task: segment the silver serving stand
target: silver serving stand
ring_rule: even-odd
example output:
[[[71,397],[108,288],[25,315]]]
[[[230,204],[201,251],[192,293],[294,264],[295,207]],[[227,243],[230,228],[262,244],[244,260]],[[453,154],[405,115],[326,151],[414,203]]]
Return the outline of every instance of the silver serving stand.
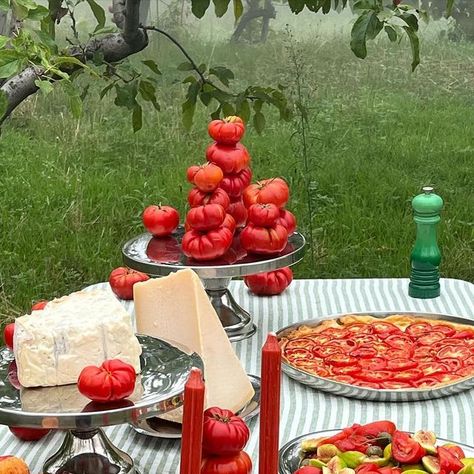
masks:
[[[192,367],[204,368],[202,361],[196,353],[189,354],[164,341],[147,336],[137,336],[142,346],[141,373],[138,377],[134,393],[126,400],[108,404],[99,404],[91,402],[79,393],[75,384],[57,387],[35,388],[21,388],[16,377],[16,368],[13,354],[5,348],[0,351],[0,424],[29,428],[46,428],[66,430],[65,438],[59,450],[47,460],[43,468],[42,474],[138,474],[131,457],[112,444],[103,431],[102,427],[137,421],[165,413],[182,405],[184,387]]]
[[[186,257],[181,250],[181,240],[185,230],[181,226],[171,237],[157,238],[148,233],[143,234],[128,241],[122,248],[123,260],[128,267],[155,276],[165,276],[173,272],[186,268],[194,270],[202,280],[211,301],[231,341],[237,341],[250,337],[256,332],[256,328],[249,313],[238,305],[228,288],[230,282],[233,277],[239,277],[274,270],[295,264],[303,258],[306,240],[303,235],[297,232],[290,236],[286,248],[279,254],[269,257],[248,254],[240,245],[238,233],[234,236],[233,244],[227,253],[217,260],[201,262]]]

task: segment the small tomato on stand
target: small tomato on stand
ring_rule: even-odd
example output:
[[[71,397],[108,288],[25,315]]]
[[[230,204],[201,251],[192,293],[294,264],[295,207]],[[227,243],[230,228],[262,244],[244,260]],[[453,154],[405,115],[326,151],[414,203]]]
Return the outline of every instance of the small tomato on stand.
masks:
[[[245,168],[238,173],[232,174],[225,174],[219,186],[231,197],[236,198],[241,196],[245,188],[247,188],[251,182],[252,176],[252,172],[250,168]]]
[[[220,204],[209,204],[192,208],[187,212],[186,223],[193,229],[201,231],[205,231],[217,228],[222,225],[226,216],[226,211]]]
[[[279,217],[276,221],[276,223],[283,225],[287,230],[289,236],[293,234],[295,231],[297,226],[297,222],[296,218],[293,213],[285,209],[280,209],[280,213]]]
[[[281,294],[291,283],[293,279],[293,271],[288,267],[283,268],[275,271],[267,272],[251,275],[244,277],[244,281],[246,285],[254,294],[258,295],[271,296]]]
[[[268,204],[254,204],[249,207],[248,212],[248,221],[258,226],[265,227],[272,227],[276,222],[280,215],[280,209],[275,205],[270,203]]]
[[[112,290],[117,297],[124,300],[133,300],[133,287],[135,283],[148,280],[150,278],[147,274],[130,269],[126,267],[118,267],[111,272],[109,276],[109,283]]]
[[[241,140],[245,132],[245,125],[241,118],[237,116],[228,116],[228,117],[211,121],[208,125],[208,132],[211,138],[213,138],[216,142],[229,145],[235,144]]]
[[[272,255],[280,252],[287,246],[288,236],[286,229],[281,225],[277,224],[272,227],[261,227],[250,223],[240,232],[240,241],[243,248],[250,253],[265,255]]]
[[[144,210],[142,217],[143,224],[148,231],[156,237],[160,237],[169,235],[176,229],[179,224],[179,214],[177,210],[171,206],[151,205]]]
[[[232,215],[236,223],[236,227],[242,227],[246,225],[248,216],[248,212],[241,198],[239,198],[235,201],[232,201],[229,206],[227,210],[228,214]]]
[[[78,389],[81,394],[93,401],[102,403],[121,400],[127,397],[133,393],[135,387],[136,375],[134,367],[118,359],[112,359],[104,362],[100,367],[94,366],[85,367],[81,372],[78,379]]]
[[[221,226],[206,232],[202,232],[195,230],[190,230],[184,234],[181,245],[183,253],[187,256],[199,261],[213,260],[225,254],[232,244],[233,233],[226,227]]]
[[[41,439],[47,435],[51,431],[50,429],[32,428],[9,427],[9,430],[19,439],[23,441],[37,441]]]
[[[203,205],[212,204],[220,204],[223,208],[227,210],[230,204],[230,199],[227,193],[223,189],[219,188],[212,192],[208,193],[203,192],[196,188],[194,188],[189,192],[188,197],[188,202],[191,207],[195,207]]]
[[[289,198],[289,189],[287,184],[282,178],[274,178],[270,179],[262,180],[250,185],[243,191],[243,201],[247,208],[254,204],[258,203],[263,204],[270,203],[275,204],[278,208],[283,208],[286,204]]]
[[[11,323],[5,326],[3,336],[4,342],[7,348],[8,348],[13,351],[13,341],[14,337],[15,323]]]
[[[204,413],[203,436],[203,450],[206,455],[225,456],[230,456],[235,455],[243,450],[250,436],[250,430],[243,419],[235,415],[232,411],[215,407],[207,409]]]
[[[43,310],[48,303],[48,301],[44,300],[42,300],[37,302],[32,305],[31,311],[34,311]]]
[[[252,460],[246,452],[243,451],[238,454],[233,456],[216,457],[212,456],[203,458],[201,466],[201,474],[251,474],[252,470]]]
[[[225,174],[233,174],[238,173],[248,166],[250,159],[247,149],[242,144],[230,145],[226,145],[217,143],[213,143],[206,149],[206,157],[208,161],[215,164],[220,167]]]
[[[208,163],[204,165],[199,166],[197,171],[188,172],[188,176],[193,173],[193,182],[198,189],[206,193],[212,192],[218,188],[224,176],[222,171],[220,167],[212,163]]]

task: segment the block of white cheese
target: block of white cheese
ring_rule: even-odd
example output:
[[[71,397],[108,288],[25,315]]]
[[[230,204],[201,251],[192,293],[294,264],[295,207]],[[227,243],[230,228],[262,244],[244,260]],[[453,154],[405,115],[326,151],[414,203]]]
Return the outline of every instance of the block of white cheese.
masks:
[[[76,383],[79,375],[83,368],[90,365],[101,365],[106,359],[119,359],[132,365],[139,374],[141,347],[133,330],[130,316],[120,303],[110,292],[102,290],[76,292],[48,303],[44,309],[16,319],[14,338],[14,351],[20,384],[24,387],[52,386]]]
[[[134,299],[137,329],[138,333],[152,336],[181,344],[200,355],[204,363],[204,375],[206,386],[206,407],[216,406],[236,412],[245,406],[254,395],[254,390],[238,358],[198,276],[191,270],[185,269],[163,278],[152,279],[134,284]]]

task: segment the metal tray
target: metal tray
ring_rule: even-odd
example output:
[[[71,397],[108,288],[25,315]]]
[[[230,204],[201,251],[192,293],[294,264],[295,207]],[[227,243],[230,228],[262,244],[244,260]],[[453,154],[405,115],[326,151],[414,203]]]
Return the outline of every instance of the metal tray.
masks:
[[[392,402],[404,402],[434,399],[455,394],[470,389],[474,387],[474,376],[435,388],[415,389],[398,389],[394,390],[365,388],[323,378],[296,368],[283,361],[282,370],[290,377],[301,383],[317,389],[337,395],[371,401]],[[302,325],[317,326],[323,321],[337,319],[349,314],[358,316],[367,315],[382,319],[392,315],[405,314],[414,317],[436,320],[442,320],[454,323],[469,325],[474,328],[474,321],[467,319],[450,315],[404,311],[392,312],[369,312],[345,313],[301,321],[281,329],[276,333],[279,339]]]
[[[309,433],[298,437],[290,441],[281,448],[279,452],[279,474],[293,474],[299,467],[301,461],[300,448],[302,441],[307,439],[332,436],[342,431],[342,427],[341,429],[331,430],[327,430]],[[458,442],[442,439],[437,439],[438,444],[454,443],[460,446],[464,451],[467,457],[474,457],[474,447],[468,446]]]

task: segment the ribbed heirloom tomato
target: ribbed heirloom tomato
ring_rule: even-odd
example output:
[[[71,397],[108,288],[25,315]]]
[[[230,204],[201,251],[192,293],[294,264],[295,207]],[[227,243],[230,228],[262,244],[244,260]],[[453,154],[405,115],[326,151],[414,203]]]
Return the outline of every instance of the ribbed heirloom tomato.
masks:
[[[226,216],[226,211],[220,204],[209,204],[192,208],[191,208],[186,217],[186,221],[192,229],[203,231],[214,229],[222,225]]]
[[[238,173],[248,166],[250,161],[250,157],[246,148],[246,147],[239,143],[235,145],[227,145],[216,143],[209,145],[206,151],[206,157],[208,161],[213,163],[220,167],[225,174],[233,174]]]
[[[191,182],[195,184],[198,189],[204,192],[211,192],[217,189],[223,178],[223,173],[220,167],[212,163],[208,163],[200,166],[193,166],[188,168],[187,175],[187,179]]]
[[[118,359],[112,359],[104,362],[100,367],[94,366],[85,367],[81,372],[78,379],[78,389],[81,394],[94,401],[101,403],[121,400],[129,396],[133,393],[135,386],[136,376],[134,367]]]
[[[282,251],[287,244],[288,236],[286,229],[282,225],[277,224],[272,227],[263,227],[257,226],[249,222],[246,227],[242,231],[240,235],[240,241],[243,248],[251,253],[266,255],[276,254]]]
[[[222,224],[223,227],[227,227],[233,234],[236,228],[236,222],[232,215],[230,214],[226,214],[225,218]]]
[[[237,116],[229,116],[221,120],[219,119],[211,121],[208,126],[208,133],[216,142],[224,144],[233,145],[240,141],[245,132],[245,126],[241,118]]]
[[[231,202],[229,197],[227,193],[222,189],[218,187],[215,191],[208,193],[204,192],[196,188],[194,188],[189,192],[188,197],[188,202],[191,207],[195,207],[208,204],[220,204],[223,208],[227,210]]]
[[[232,411],[215,407],[207,409],[204,413],[203,436],[202,446],[204,451],[207,455],[226,456],[236,455],[243,450],[250,436],[250,432],[248,427],[243,419],[235,415]]]
[[[220,183],[220,187],[231,197],[237,198],[241,196],[244,190],[251,182],[252,176],[252,172],[250,168],[245,168],[238,173],[234,174],[226,174]]]
[[[182,250],[185,255],[199,261],[212,260],[217,258],[225,254],[232,243],[233,233],[226,227],[220,226],[219,228],[204,232],[192,230],[185,233],[182,240]]]
[[[297,222],[296,218],[293,213],[285,209],[280,209],[280,213],[279,217],[276,221],[276,223],[283,225],[287,230],[289,236],[293,234],[295,231],[297,226]]]
[[[179,214],[177,210],[171,206],[151,205],[144,210],[142,217],[143,223],[146,229],[152,234],[157,237],[170,235],[177,227],[179,223]]]
[[[237,227],[241,227],[245,225],[247,221],[248,213],[247,209],[244,204],[240,198],[235,201],[231,201],[227,211],[234,219]]]
[[[248,221],[258,226],[267,227],[273,226],[276,222],[280,215],[279,208],[275,205],[270,203],[268,204],[254,204],[249,207],[248,212]]]
[[[109,276],[109,283],[112,290],[117,297],[124,300],[133,300],[133,287],[135,283],[148,280],[150,278],[147,274],[125,267],[118,267],[111,272]]]
[[[291,283],[293,279],[293,272],[288,266],[275,271],[267,272],[247,276],[243,279],[246,285],[255,295],[264,295],[269,296],[281,294]]]
[[[200,474],[251,474],[252,470],[252,463],[251,459],[246,452],[243,451],[238,454],[233,456],[213,456],[205,457],[202,462]]]
[[[281,209],[285,206],[289,198],[289,189],[287,184],[282,178],[274,178],[270,179],[262,180],[250,185],[244,190],[243,195],[244,204],[249,208],[252,204],[259,203],[263,204],[268,203],[272,203]]]

